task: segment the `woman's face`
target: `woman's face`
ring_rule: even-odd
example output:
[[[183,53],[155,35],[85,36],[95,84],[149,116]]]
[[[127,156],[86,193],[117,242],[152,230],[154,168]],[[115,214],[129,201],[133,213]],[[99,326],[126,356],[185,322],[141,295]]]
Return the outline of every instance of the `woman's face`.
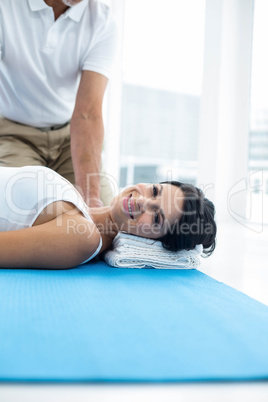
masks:
[[[147,184],[142,183],[129,187],[122,191],[118,196],[114,198],[111,204],[111,215],[113,222],[117,225],[118,230],[143,237],[154,239],[164,236],[178,218],[179,220],[182,214],[184,197],[181,189],[171,184]]]

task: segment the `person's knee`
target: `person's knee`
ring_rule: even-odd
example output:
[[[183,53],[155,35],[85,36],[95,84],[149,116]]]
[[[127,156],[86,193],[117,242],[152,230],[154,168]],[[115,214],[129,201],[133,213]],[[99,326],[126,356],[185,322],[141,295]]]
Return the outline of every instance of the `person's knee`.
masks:
[[[44,162],[41,157],[35,153],[33,153],[30,147],[24,146],[24,144],[18,144],[18,142],[12,140],[12,139],[0,137],[0,167],[13,167],[34,166],[38,165],[45,166]]]

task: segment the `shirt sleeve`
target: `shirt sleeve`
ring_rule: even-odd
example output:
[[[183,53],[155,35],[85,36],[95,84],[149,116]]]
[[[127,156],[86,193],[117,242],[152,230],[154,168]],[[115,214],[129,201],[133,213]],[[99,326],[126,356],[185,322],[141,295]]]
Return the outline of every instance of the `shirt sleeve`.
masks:
[[[112,66],[115,54],[116,49],[117,37],[117,29],[115,19],[110,12],[105,25],[97,34],[95,39],[94,44],[86,53],[82,61],[82,70],[87,70],[97,72],[105,76],[109,79],[111,74]]]

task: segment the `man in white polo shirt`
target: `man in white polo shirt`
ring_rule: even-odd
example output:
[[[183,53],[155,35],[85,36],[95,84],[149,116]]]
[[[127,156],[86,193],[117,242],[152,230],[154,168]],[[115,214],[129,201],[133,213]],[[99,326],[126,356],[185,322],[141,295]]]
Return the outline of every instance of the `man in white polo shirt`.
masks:
[[[3,117],[0,121],[0,166],[42,165],[50,167],[76,185],[87,203],[91,206],[100,206],[102,197],[105,206],[109,203],[112,194],[105,194],[105,184],[100,183],[101,155],[104,133],[102,114],[102,105],[104,93],[110,73],[115,47],[115,24],[108,7],[97,0],[0,0],[0,113]]]

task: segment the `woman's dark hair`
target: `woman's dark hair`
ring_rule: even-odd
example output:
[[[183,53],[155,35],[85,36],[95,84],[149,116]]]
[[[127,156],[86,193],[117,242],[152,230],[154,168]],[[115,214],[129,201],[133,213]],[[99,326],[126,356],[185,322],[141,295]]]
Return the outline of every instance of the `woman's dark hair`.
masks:
[[[215,212],[215,208],[213,203],[205,197],[203,192],[198,188],[190,184],[174,181],[165,181],[160,184],[170,184],[178,187],[182,190],[184,197],[182,212],[182,216],[175,222],[166,235],[159,239],[162,243],[163,247],[171,251],[188,250],[194,249],[196,245],[203,244],[203,253],[207,256],[211,255],[215,248],[216,244],[216,237],[217,227],[214,218]]]

